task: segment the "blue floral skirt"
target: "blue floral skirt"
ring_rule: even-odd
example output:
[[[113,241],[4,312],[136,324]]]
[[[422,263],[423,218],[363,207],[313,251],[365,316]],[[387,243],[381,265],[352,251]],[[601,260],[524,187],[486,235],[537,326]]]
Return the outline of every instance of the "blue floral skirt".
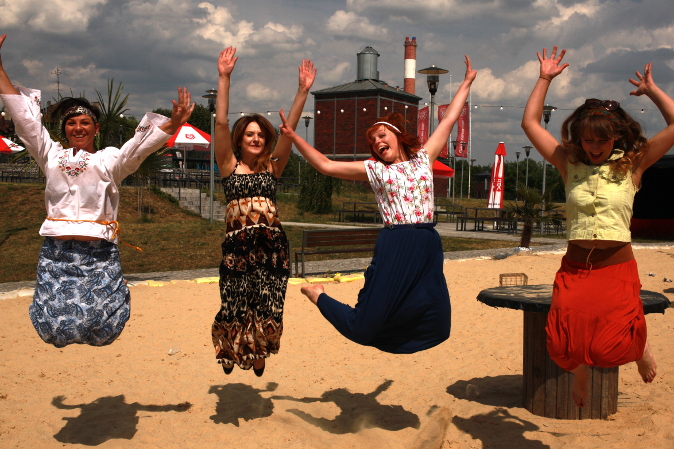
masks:
[[[29,317],[39,336],[47,343],[60,347],[75,343],[102,346],[112,343],[121,333],[130,315],[130,292],[123,279],[118,247],[114,244],[105,240],[91,241],[62,240],[46,237],[40,252],[37,270],[37,281],[34,297],[29,309]]]

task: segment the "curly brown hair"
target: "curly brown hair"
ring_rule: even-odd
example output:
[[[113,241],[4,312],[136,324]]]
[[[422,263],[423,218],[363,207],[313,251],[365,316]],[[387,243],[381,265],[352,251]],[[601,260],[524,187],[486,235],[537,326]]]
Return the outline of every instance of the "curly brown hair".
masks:
[[[615,148],[623,150],[624,154],[622,158],[609,163],[610,167],[614,174],[624,177],[637,157],[642,157],[649,147],[648,140],[643,136],[641,125],[620,107],[611,111],[601,110],[602,106],[589,106],[585,104],[579,107],[563,122],[561,131],[562,141],[562,146],[568,154],[570,162],[574,164],[580,162],[590,165],[589,160],[581,144],[581,139],[585,131],[600,139],[615,139]]]
[[[385,122],[395,127],[396,129],[389,125],[380,123],[370,126],[366,132],[366,136],[370,145],[370,153],[378,162],[387,163],[383,161],[374,147],[374,133],[382,126],[384,126],[396,135],[399,144],[402,148],[408,159],[418,152],[421,146],[421,142],[415,134],[407,133],[405,127],[406,121],[400,113],[393,113],[386,116],[378,118],[375,122]]]
[[[240,117],[233,125],[231,135],[231,140],[233,151],[237,160],[241,159],[241,141],[246,129],[249,124],[253,122],[257,123],[264,134],[265,138],[265,144],[264,149],[261,154],[257,157],[253,165],[252,169],[256,172],[263,169],[268,170],[274,148],[277,135],[274,126],[263,116],[259,114],[251,114]]]

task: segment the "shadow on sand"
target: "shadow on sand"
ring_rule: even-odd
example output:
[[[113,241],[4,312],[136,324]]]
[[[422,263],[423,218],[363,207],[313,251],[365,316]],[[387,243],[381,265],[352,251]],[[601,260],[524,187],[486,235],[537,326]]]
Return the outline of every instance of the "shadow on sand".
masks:
[[[371,393],[352,393],[348,389],[342,388],[327,391],[318,398],[296,398],[288,396],[273,396],[272,399],[293,401],[304,403],[313,403],[317,402],[334,403],[341,411],[334,419],[318,418],[298,409],[292,409],[286,410],[307,422],[325,431],[336,434],[356,433],[366,428],[379,428],[390,431],[397,431],[409,427],[419,429],[420,421],[417,415],[405,410],[401,405],[384,405],[375,400],[377,396],[388,389],[393,382],[388,379]]]
[[[452,422],[458,429],[468,434],[482,442],[482,447],[489,448],[497,448],[538,449],[548,449],[551,447],[542,443],[542,442],[525,438],[524,433],[541,430],[538,426],[530,422],[510,414],[509,411],[503,408],[498,408],[486,414],[479,414],[466,418],[454,416]]]
[[[468,380],[460,380],[447,387],[447,393],[457,398],[477,402],[484,405],[499,407],[523,407],[523,379],[522,375],[502,375],[500,376],[475,378]],[[478,388],[479,395],[469,394],[469,384]]]
[[[236,383],[219,386],[213,386],[209,389],[209,393],[216,394],[219,399],[216,405],[216,414],[209,417],[217,424],[232,424],[238,427],[241,419],[246,421],[268,417],[272,415],[274,406],[271,400],[262,396],[261,393],[275,391],[278,386],[278,383],[270,382],[264,390],[260,389],[256,389],[248,385],[240,383]]]
[[[140,419],[137,415],[138,411],[157,412],[165,412],[172,411],[183,412],[188,410],[191,406],[189,402],[173,405],[144,405],[137,403],[126,404],[124,395],[101,397],[91,403],[87,404],[68,405],[64,404],[65,396],[58,396],[53,398],[52,405],[59,409],[70,410],[78,408],[82,410],[78,417],[65,417],[66,425],[53,438],[62,443],[96,446],[113,439],[122,439],[131,440],[137,431],[137,425]]]

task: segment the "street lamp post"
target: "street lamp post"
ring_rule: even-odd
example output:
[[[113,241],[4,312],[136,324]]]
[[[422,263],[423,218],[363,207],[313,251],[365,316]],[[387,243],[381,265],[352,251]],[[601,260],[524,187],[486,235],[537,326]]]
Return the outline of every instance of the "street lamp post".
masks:
[[[310,121],[314,118],[308,114],[310,113],[305,113],[307,114],[302,117],[305,121],[305,139],[308,144],[308,129],[310,122]],[[298,183],[301,184],[301,161],[302,157],[300,154],[300,158],[298,160]]]
[[[516,151],[516,184],[515,197],[517,200],[517,194],[519,179],[519,158],[521,153],[520,151]]]
[[[470,198],[471,186],[471,175],[472,167],[476,159],[470,159],[469,171],[468,182],[468,191],[467,198]]]
[[[525,186],[528,187],[528,162],[529,160],[530,152],[533,147],[529,145],[522,146],[525,151],[526,159],[526,171],[525,182]]]
[[[545,157],[543,157],[542,166],[543,170],[542,185],[542,198],[543,204],[541,208],[541,216],[543,216],[545,212],[544,209],[545,200],[546,176],[546,162]],[[552,111],[556,110],[557,108],[553,106],[548,105],[544,105],[543,110],[543,117],[545,130],[547,131],[549,121],[550,121]],[[543,224],[543,220],[541,220],[540,225],[540,231],[542,235],[544,229]]]
[[[209,182],[209,188],[210,192],[209,201],[209,221],[212,222],[214,217],[213,211],[214,181],[214,129],[215,107],[217,95],[217,89],[209,89],[202,97],[208,99],[208,103],[210,114],[211,141],[210,145]]]
[[[453,140],[455,141],[450,142],[453,144],[455,155],[454,154],[455,165],[456,163],[456,151],[457,145],[461,145],[461,154],[463,155],[465,150],[466,142]],[[463,179],[464,165],[465,165],[462,161],[461,169],[460,198],[463,198]]]
[[[547,130],[549,121],[550,121],[552,111],[556,110],[557,108],[546,104],[543,108],[543,118],[544,122],[545,130]],[[543,176],[542,195],[545,196],[546,178],[546,161],[543,157]]]
[[[418,73],[427,75],[427,83],[430,94],[431,94],[430,111],[429,136],[433,133],[435,126],[434,118],[435,114],[435,109],[434,96],[437,91],[439,83],[439,75],[447,73],[449,71],[435,66],[434,64],[429,67],[418,71]]]

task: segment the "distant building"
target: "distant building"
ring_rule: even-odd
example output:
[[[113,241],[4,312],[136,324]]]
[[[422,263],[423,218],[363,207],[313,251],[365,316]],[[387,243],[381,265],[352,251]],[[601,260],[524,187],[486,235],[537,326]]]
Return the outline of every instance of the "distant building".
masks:
[[[370,157],[369,146],[365,134],[366,130],[375,123],[377,118],[398,111],[407,121],[406,131],[416,134],[418,105],[421,98],[398,87],[394,87],[379,79],[377,64],[378,52],[368,45],[357,56],[357,79],[349,83],[312,92],[315,103],[315,130],[314,147],[333,160],[363,160]]]

